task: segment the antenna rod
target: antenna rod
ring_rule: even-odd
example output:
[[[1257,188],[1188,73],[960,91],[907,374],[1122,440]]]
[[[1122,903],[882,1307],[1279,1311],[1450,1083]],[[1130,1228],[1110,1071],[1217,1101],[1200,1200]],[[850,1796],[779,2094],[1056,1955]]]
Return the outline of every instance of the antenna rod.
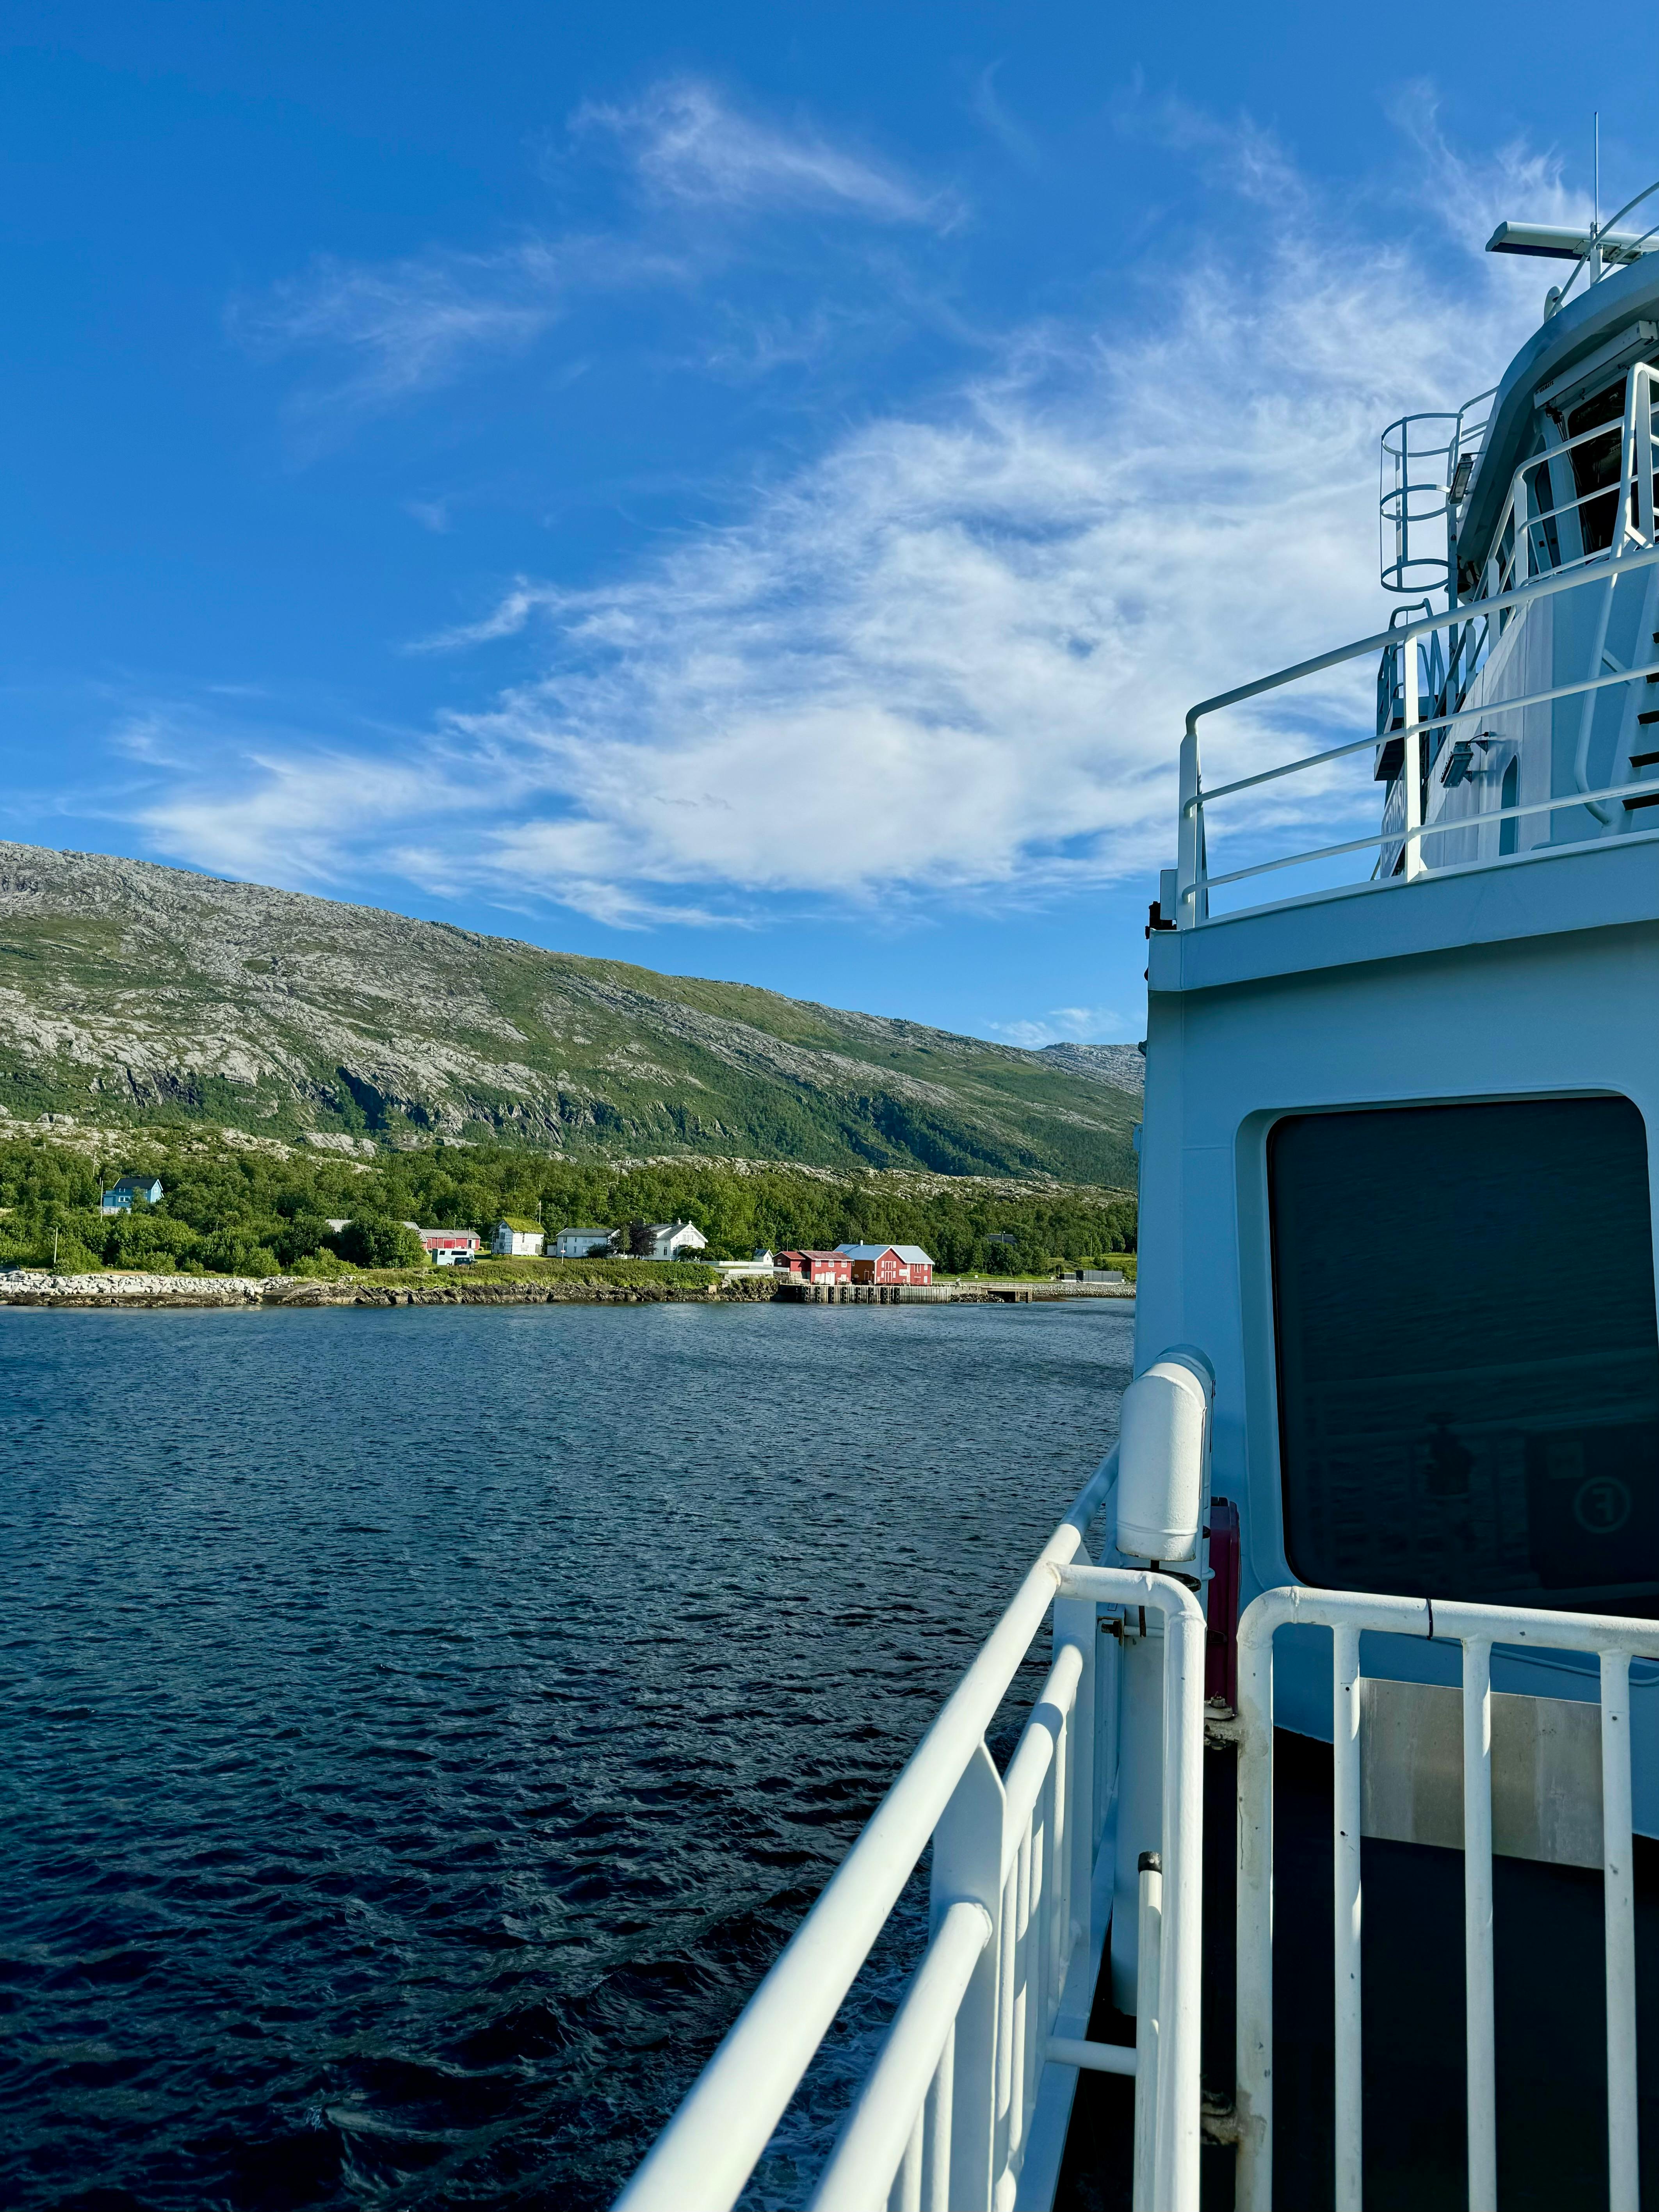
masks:
[[[1592,237],[1595,236],[1599,229],[1599,111],[1594,111],[1594,185]]]

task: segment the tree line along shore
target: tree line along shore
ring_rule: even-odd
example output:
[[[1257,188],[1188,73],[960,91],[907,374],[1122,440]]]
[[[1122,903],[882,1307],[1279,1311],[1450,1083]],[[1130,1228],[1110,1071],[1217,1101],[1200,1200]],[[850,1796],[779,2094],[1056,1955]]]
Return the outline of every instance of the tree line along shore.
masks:
[[[942,1275],[1041,1276],[1062,1267],[1133,1266],[1137,1209],[1128,1193],[1044,1182],[1029,1185],[882,1171],[844,1177],[779,1164],[572,1160],[514,1147],[444,1145],[361,1158],[195,1131],[151,1131],[118,1138],[72,1127],[0,1137],[0,1267],[70,1275],[125,1273],[341,1282],[357,1276],[393,1287],[436,1273],[406,1223],[487,1232],[506,1216],[539,1220],[551,1235],[571,1223],[692,1219],[708,1239],[706,1260],[746,1258],[757,1249],[831,1248],[843,1243],[909,1243],[927,1248]],[[477,1273],[500,1281],[607,1285],[623,1294],[635,1273],[662,1279],[665,1264],[645,1261],[479,1261]],[[127,1175],[154,1176],[164,1187],[161,1202],[112,1215],[100,1212],[101,1190]],[[669,1262],[666,1270],[694,1293],[719,1280],[712,1268]]]

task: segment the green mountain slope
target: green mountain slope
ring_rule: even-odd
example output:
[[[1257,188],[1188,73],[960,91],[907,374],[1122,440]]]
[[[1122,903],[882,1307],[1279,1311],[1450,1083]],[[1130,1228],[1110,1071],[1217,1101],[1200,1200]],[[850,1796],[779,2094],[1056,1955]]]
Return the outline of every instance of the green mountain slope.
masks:
[[[208,1121],[279,1138],[401,1145],[435,1137],[521,1143],[569,1156],[727,1158],[1066,1180],[1125,1188],[1133,1183],[1129,1133],[1139,1099],[1100,1067],[722,983],[562,954],[384,912],[122,860],[0,843],[0,1110],[90,1114],[103,1123]]]

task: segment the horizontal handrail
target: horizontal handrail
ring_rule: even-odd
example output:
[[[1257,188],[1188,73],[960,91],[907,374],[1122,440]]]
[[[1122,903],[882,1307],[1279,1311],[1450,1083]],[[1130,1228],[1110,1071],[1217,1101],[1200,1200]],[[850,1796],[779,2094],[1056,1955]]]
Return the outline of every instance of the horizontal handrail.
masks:
[[[1437,713],[1384,733],[1370,735],[1225,785],[1206,789],[1188,804],[1188,811],[1206,807],[1239,791],[1368,750],[1389,741],[1449,729],[1455,723],[1505,714],[1641,679],[1659,671],[1659,661],[1525,695]]]
[[[1266,1644],[1279,1626],[1304,1623],[1328,1626],[1334,1610],[1359,1632],[1398,1634],[1429,1640],[1486,1639],[1498,1645],[1626,1654],[1659,1659],[1659,1622],[1646,1623],[1623,1617],[1453,1600],[1287,1586],[1262,1594],[1245,1610],[1237,1630],[1241,1650]]]
[[[1047,2057],[1050,2063],[1133,2078],[1137,2071],[1137,2053],[1135,2046],[1103,2045],[1079,2039],[1050,2037],[1047,2047]]]
[[[1645,789],[1659,795],[1659,781],[1646,784],[1628,782],[1603,789],[1560,794],[1551,799],[1407,829],[1400,826],[1358,839],[1315,848],[1223,873],[1206,873],[1206,883],[1211,890],[1266,873],[1387,845],[1405,845],[1526,817],[1611,801]],[[1522,854],[1506,857],[1525,860],[1532,855]]]
[[[1117,1453],[1115,1447],[1046,1543],[1017,1595],[866,1826],[617,2202],[616,2212],[726,2212],[749,2177],[944,1812],[1055,1596],[1061,1570],[1076,1556],[1089,1523],[1106,1502],[1115,1480]]]
[[[1453,622],[1499,613],[1583,585],[1586,580],[1581,569],[1566,574],[1553,573],[1508,591],[1365,637],[1196,703],[1188,711],[1185,727],[1188,737],[1196,737],[1198,721],[1204,717],[1283,686],[1398,643],[1407,642],[1446,629]],[[1622,556],[1615,564],[1620,574],[1633,574],[1659,561],[1659,545]],[[1611,550],[1604,550],[1595,558],[1611,563]],[[1437,717],[1427,726],[1439,726],[1446,717]]]

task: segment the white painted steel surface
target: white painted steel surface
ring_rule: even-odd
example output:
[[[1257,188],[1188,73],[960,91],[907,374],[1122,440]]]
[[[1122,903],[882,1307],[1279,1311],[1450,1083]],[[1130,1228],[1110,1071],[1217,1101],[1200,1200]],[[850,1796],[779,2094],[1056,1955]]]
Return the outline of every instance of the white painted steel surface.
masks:
[[[1048,2061],[1084,2069],[1132,2077],[1138,2072],[1138,2054],[1133,2045],[1107,2045],[1084,2039],[1051,2036],[1047,2047]]]
[[[1204,1620],[1190,1589],[1156,1572],[1086,1564],[1083,1535],[1115,1482],[1115,1451],[1085,1490],[893,1788],[618,2201],[617,2212],[724,2212],[734,2203],[915,1865],[933,1843],[929,1944],[818,2183],[815,2212],[879,2206],[1006,2212],[1050,2199],[1078,2069],[1133,2073],[1151,2136],[1151,2203],[1161,2212],[1197,2212]],[[1083,2041],[1109,1904],[1115,1762],[1115,1643],[1099,1634],[1102,1606],[1152,1613],[1163,1623],[1162,1807],[1168,1881],[1156,1985],[1164,2058],[1148,2081],[1134,2057]],[[983,1735],[1051,1606],[1054,1659],[1005,1776],[996,1773]],[[1173,1448],[1206,1458],[1203,1421]]]
[[[1583,809],[1591,835],[1655,836],[1626,803],[1635,787],[1659,788],[1644,766],[1631,689],[1659,664],[1651,641],[1653,592],[1637,623],[1640,650],[1628,663],[1604,648],[1617,587],[1659,562],[1652,492],[1659,379],[1640,359],[1626,368],[1624,418],[1558,439],[1515,467],[1479,594],[1376,634],[1202,702],[1188,713],[1181,751],[1176,925],[1188,930],[1212,921],[1212,894],[1224,887],[1376,850],[1379,877],[1403,884],[1450,866],[1500,865],[1554,837],[1557,816]],[[1207,809],[1289,775],[1317,777],[1316,804],[1327,794],[1332,765],[1377,746],[1384,735],[1401,741],[1402,757],[1375,833],[1326,839],[1218,872],[1208,865]],[[1300,724],[1330,709],[1292,689],[1380,653],[1397,672],[1401,725],[1364,732],[1206,787],[1199,758],[1199,723],[1224,709],[1288,691],[1281,707]],[[1589,630],[1548,682],[1518,680],[1517,629],[1565,592],[1589,610]],[[1599,701],[1610,690],[1627,702],[1611,741],[1615,780],[1598,783],[1589,767]],[[1618,446],[1616,478],[1580,493],[1571,475],[1586,449]],[[1559,706],[1580,702],[1570,779],[1558,763]],[[1612,544],[1585,552],[1581,516],[1592,511],[1598,526],[1610,507]],[[1502,782],[1487,781],[1511,760],[1525,760],[1527,787],[1507,804]],[[1422,748],[1431,743],[1449,765],[1425,783]],[[1502,831],[1494,846],[1468,859],[1470,837]],[[1431,692],[1420,696],[1419,643],[1431,658]],[[1447,790],[1452,740],[1463,738],[1459,774]],[[1402,541],[1387,572],[1411,566]],[[1571,621],[1549,635],[1570,636]]]
[[[1651,1657],[1659,1644],[1650,1638],[1654,1647],[1601,1645],[1600,1655],[1603,1771],[1604,1920],[1606,1966],[1610,2203],[1615,2212],[1639,2204],[1633,1856],[1632,1819],[1632,1765],[1630,1726],[1630,1663],[1633,1650]]]
[[[949,2120],[955,2021],[963,1995],[993,1932],[990,1919],[981,1905],[963,1900],[950,1907],[897,2013],[882,2055],[862,2086],[840,2141],[811,2201],[811,2212],[866,2212],[871,2201],[868,2177],[874,2171],[897,2172],[908,2152],[926,2100],[933,2094],[945,2115],[937,2124],[931,2160],[924,2137],[919,2190],[924,2201],[947,2202]]]
[[[1127,1389],[1121,1406],[1116,1539],[1121,1553],[1160,1563],[1183,1563],[1196,1555],[1201,1517],[1204,1467],[1203,1436],[1208,1406],[1208,1389],[1190,1367],[1176,1360],[1161,1360],[1136,1376]]]
[[[1335,2205],[1338,2212],[1361,2212],[1363,2196],[1363,2107],[1361,1994],[1361,1847],[1360,1674],[1358,1635],[1353,1626],[1339,1622],[1334,1628],[1333,1686],[1334,2094]]]
[[[1491,1644],[1488,1638],[1473,1636],[1464,1642],[1462,1658],[1463,1836],[1465,1854],[1465,1965],[1468,2180],[1469,2203],[1479,2206],[1497,2204],[1496,2083],[1493,1933]]]
[[[1168,1577],[1074,1565],[1060,1571],[1064,1590],[1109,1604],[1146,1605],[1163,1614],[1164,1638],[1163,1807],[1157,2019],[1158,2022],[1153,2196],[1156,2212],[1197,2206],[1199,2179],[1202,1894],[1203,1731],[1206,1622],[1190,1590]]]
[[[1355,2212],[1361,2203],[1358,1798],[1358,1637],[1369,1631],[1463,1646],[1466,1933],[1468,1990],[1469,2203],[1472,2212],[1489,2212],[1495,2203],[1495,2101],[1491,1982],[1490,1662],[1492,1645],[1599,1655],[1601,1663],[1610,2212],[1632,2212],[1639,2203],[1629,1672],[1632,1657],[1659,1659],[1659,1624],[1632,1619],[1288,1587],[1263,1592],[1245,1611],[1239,1626],[1237,2037],[1238,2212],[1269,2212],[1273,2203],[1273,1635],[1280,1628],[1323,1627],[1333,1631],[1337,2056],[1336,2204]]]

